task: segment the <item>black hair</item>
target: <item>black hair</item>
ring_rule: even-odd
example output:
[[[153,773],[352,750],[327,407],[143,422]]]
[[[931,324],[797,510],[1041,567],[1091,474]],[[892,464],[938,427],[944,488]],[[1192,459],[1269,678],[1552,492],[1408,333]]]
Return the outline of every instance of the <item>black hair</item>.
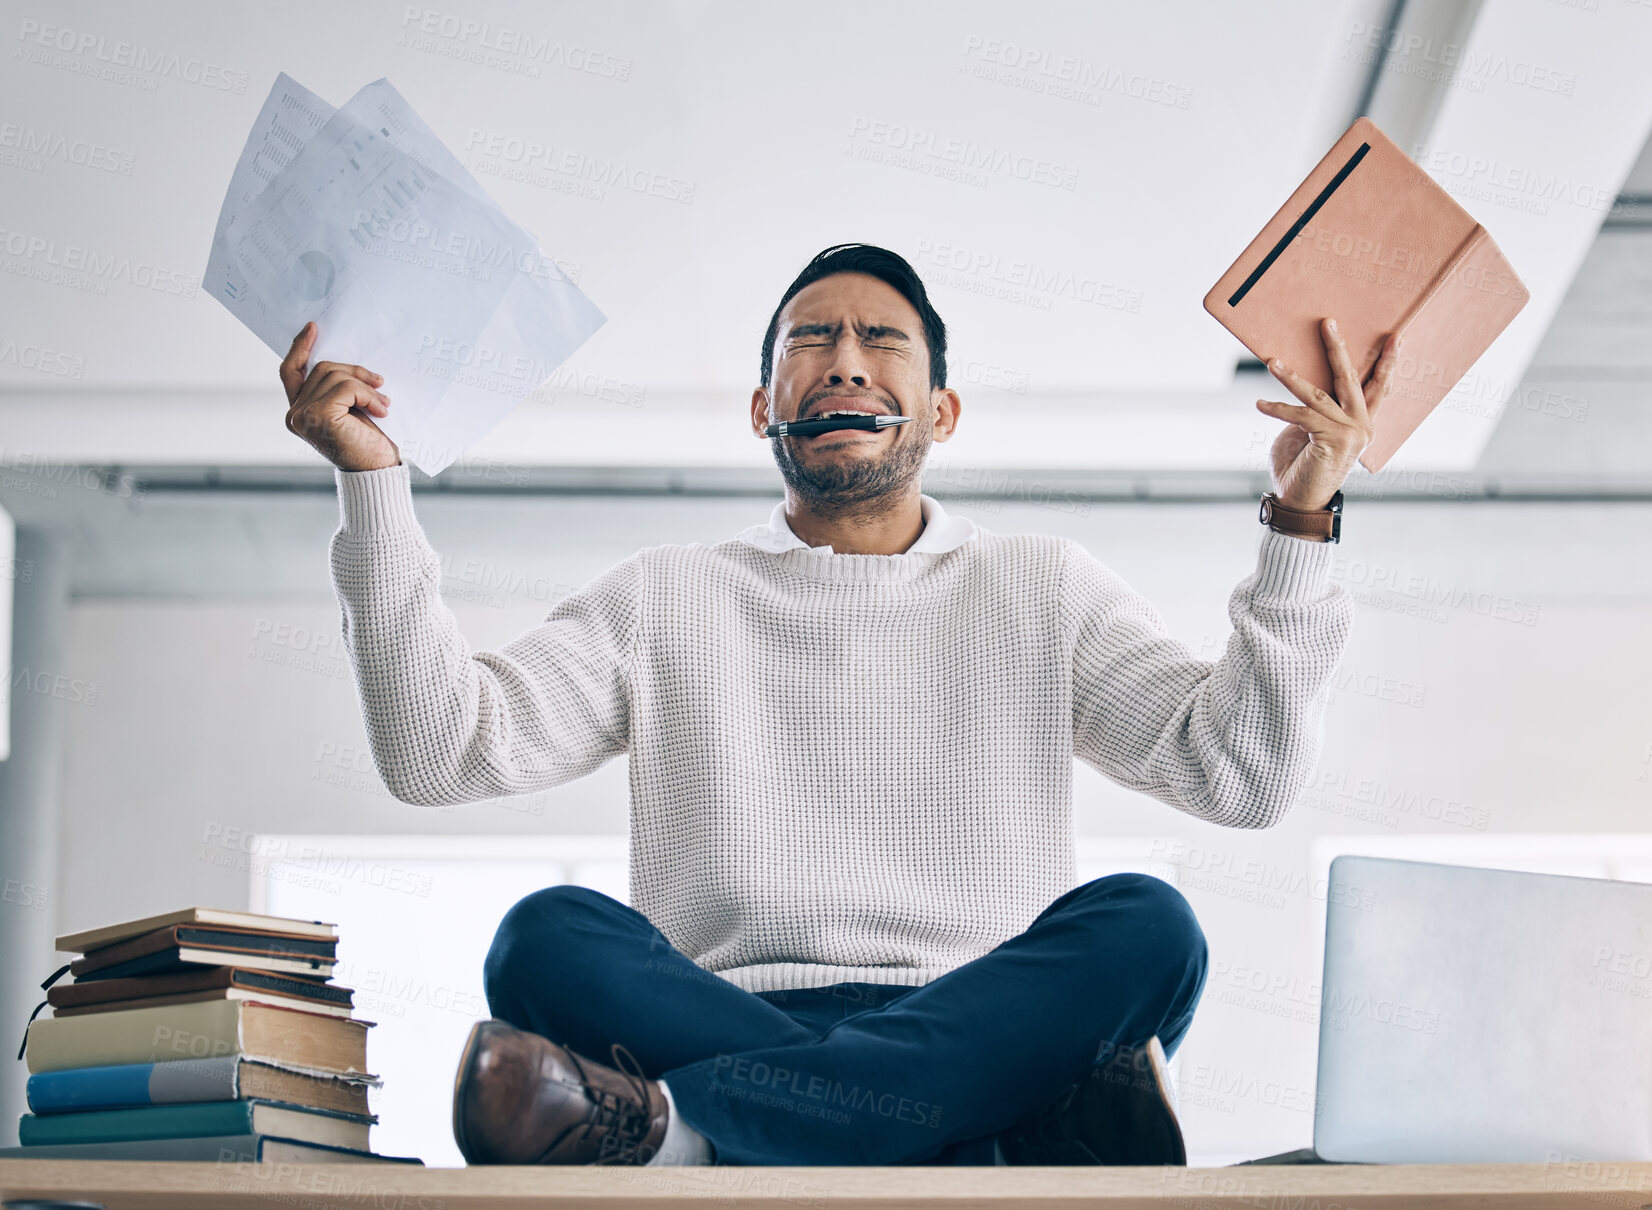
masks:
[[[944,388],[946,384],[946,326],[929,301],[924,285],[913,267],[897,253],[880,247],[859,243],[846,243],[830,247],[817,254],[802,270],[783,294],[768,324],[761,351],[761,383],[767,387],[772,377],[774,347],[780,314],[788,302],[807,286],[827,276],[843,273],[861,273],[880,279],[898,291],[916,310],[922,322],[930,363],[930,389]]]

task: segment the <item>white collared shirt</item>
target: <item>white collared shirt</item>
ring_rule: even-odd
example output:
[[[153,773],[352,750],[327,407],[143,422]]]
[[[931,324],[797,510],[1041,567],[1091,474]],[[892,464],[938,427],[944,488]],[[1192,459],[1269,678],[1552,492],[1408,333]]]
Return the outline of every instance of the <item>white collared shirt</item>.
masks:
[[[940,554],[953,550],[976,537],[978,528],[967,518],[948,514],[938,501],[926,495],[920,495],[921,512],[925,525],[917,540],[903,554]],[[752,526],[736,535],[736,539],[773,553],[799,549],[815,554],[828,556],[835,553],[830,545],[811,547],[796,535],[787,522],[784,500],[775,505],[767,523]]]

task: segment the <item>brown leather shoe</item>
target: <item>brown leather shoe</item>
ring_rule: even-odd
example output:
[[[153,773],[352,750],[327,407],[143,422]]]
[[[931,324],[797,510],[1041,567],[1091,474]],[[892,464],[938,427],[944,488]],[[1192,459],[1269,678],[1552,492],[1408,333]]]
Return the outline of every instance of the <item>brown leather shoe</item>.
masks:
[[[1107,1166],[1186,1165],[1186,1152],[1161,1043],[1156,1036],[1137,1047],[1120,1047],[1109,1060],[1092,1068],[1085,1079],[1068,1090],[1052,1104],[998,1136],[1006,1163],[1014,1165],[1102,1165]]]
[[[618,1043],[610,1048],[617,1067],[598,1064],[550,1041],[495,1019],[476,1023],[468,1037],[455,1078],[452,1133],[468,1164],[646,1164],[657,1152],[666,1134],[668,1104],[658,1082],[645,1079],[633,1055]]]

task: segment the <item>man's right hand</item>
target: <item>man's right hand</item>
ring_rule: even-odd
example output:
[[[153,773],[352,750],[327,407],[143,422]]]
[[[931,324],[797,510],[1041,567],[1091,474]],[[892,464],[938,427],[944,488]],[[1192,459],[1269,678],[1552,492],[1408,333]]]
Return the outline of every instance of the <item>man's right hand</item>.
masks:
[[[286,416],[287,429],[310,444],[339,469],[346,471],[368,471],[399,465],[400,459],[398,448],[369,418],[387,416],[390,399],[374,388],[383,383],[382,376],[360,366],[324,361],[306,370],[307,360],[319,331],[312,320],[299,332],[278,371],[291,406]]]

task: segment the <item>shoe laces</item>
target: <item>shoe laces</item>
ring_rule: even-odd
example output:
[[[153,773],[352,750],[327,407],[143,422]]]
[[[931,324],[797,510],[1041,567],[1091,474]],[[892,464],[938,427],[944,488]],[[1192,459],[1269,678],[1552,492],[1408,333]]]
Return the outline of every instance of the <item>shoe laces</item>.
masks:
[[[614,1068],[619,1071],[635,1094],[635,1101],[594,1085],[578,1055],[570,1051],[569,1056],[579,1073],[582,1086],[594,1108],[579,1139],[582,1143],[599,1129],[607,1132],[600,1146],[606,1157],[596,1162],[623,1163],[646,1135],[650,1118],[647,1080],[638,1061],[622,1044],[613,1043],[610,1050]]]

